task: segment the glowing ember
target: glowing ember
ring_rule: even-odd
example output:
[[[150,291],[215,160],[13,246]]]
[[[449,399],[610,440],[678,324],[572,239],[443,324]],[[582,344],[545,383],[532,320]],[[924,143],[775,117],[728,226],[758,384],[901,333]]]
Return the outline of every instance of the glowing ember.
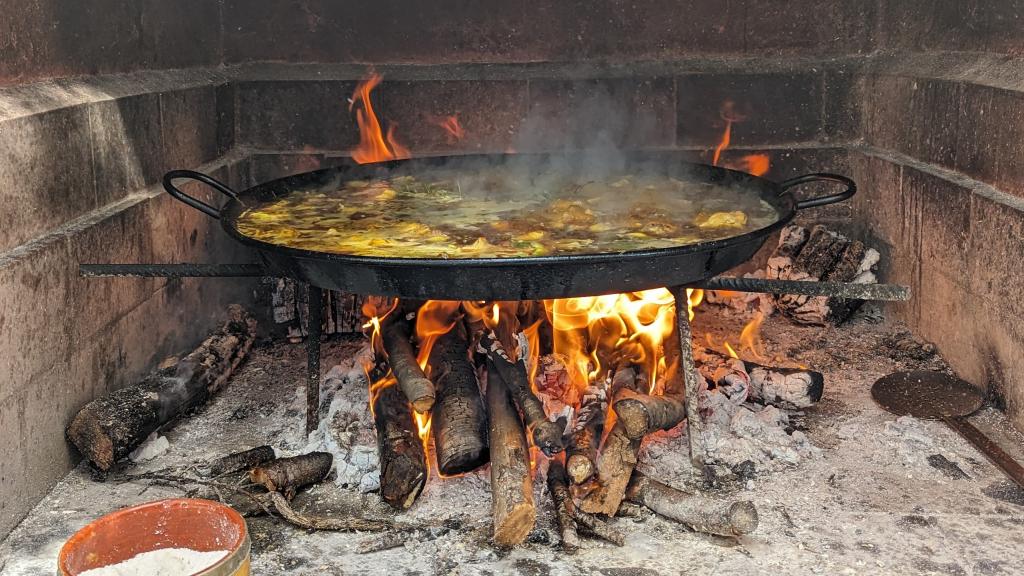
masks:
[[[397,142],[394,135],[395,124],[390,125],[385,136],[373,107],[370,95],[373,89],[381,83],[382,76],[373,72],[370,77],[360,82],[352,96],[349,107],[350,111],[355,111],[356,119],[360,132],[360,144],[350,152],[354,160],[361,164],[366,163],[405,158],[411,157],[409,151]]]

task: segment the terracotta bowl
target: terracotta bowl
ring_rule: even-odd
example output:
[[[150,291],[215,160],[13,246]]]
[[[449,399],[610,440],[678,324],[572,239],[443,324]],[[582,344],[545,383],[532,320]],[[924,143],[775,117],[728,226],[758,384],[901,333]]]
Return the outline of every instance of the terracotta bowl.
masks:
[[[58,574],[62,576],[76,576],[84,571],[122,562],[141,553],[166,548],[187,548],[199,551],[231,550],[226,557],[214,565],[199,572],[194,576],[248,576],[249,570],[250,542],[245,521],[233,508],[212,501],[199,499],[167,499],[122,509],[97,519],[74,534],[62,547],[58,561]]]

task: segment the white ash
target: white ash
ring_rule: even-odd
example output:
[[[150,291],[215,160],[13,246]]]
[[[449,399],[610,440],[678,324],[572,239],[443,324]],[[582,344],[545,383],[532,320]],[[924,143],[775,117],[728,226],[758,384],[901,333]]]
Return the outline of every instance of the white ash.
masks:
[[[136,463],[149,461],[167,452],[170,447],[170,444],[167,438],[155,431],[149,435],[145,441],[129,454],[129,459]]]
[[[81,572],[79,576],[187,576],[198,573],[212,566],[228,555],[231,551],[199,551],[186,548],[165,548],[141,553],[129,559],[119,563]]]
[[[330,404],[317,429],[312,432],[301,452],[326,451],[334,456],[335,482],[338,486],[355,488],[364,493],[380,489],[380,463],[376,444],[373,419],[369,407],[369,386],[363,366],[372,353],[368,346],[356,355],[331,368],[321,382],[321,397],[330,400]]]

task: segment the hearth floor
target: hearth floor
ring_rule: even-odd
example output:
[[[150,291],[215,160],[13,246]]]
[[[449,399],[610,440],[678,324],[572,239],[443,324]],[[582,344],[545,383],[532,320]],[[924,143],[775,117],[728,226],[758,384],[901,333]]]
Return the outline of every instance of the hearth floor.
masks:
[[[777,317],[766,320],[763,331],[767,351],[825,372],[825,399],[799,419],[807,437],[821,451],[792,465],[777,463],[759,469],[752,481],[730,483],[713,491],[724,498],[752,499],[762,518],[756,533],[737,541],[699,534],[659,517],[612,520],[614,526],[626,534],[625,548],[585,539],[584,548],[571,557],[558,550],[550,501],[537,482],[538,527],[529,543],[507,552],[489,545],[490,507],[487,469],[442,481],[433,474],[418,502],[398,519],[435,524],[459,516],[461,527],[432,539],[421,539],[397,548],[366,554],[357,551],[370,535],[305,531],[266,517],[250,518],[254,574],[520,574],[534,576],[581,574],[608,575],[701,574],[1024,574],[1024,494],[962,439],[940,423],[897,418],[879,409],[868,396],[871,383],[880,376],[898,369],[941,366],[941,359],[909,360],[882,342],[901,327],[863,314],[844,328],[799,327]],[[125,475],[201,462],[248,447],[269,443],[285,453],[298,453],[308,444],[302,432],[304,351],[301,345],[279,343],[258,347],[229,385],[207,406],[166,433],[171,449],[148,463],[127,465],[100,484],[83,464],[66,476],[0,546],[0,575],[53,574],[59,547],[72,533],[92,519],[123,506],[184,494],[179,488],[126,481]],[[327,481],[307,492],[296,505],[331,513],[390,514],[375,495]],[[662,439],[661,456],[645,458],[644,471],[667,482],[685,485],[691,476],[685,465],[685,437]],[[709,331],[719,343],[723,334],[737,334],[743,320],[700,311],[694,323],[698,341]],[[989,409],[972,418],[978,426],[999,436],[1008,448],[1024,447],[1024,439],[1007,427],[1001,414]],[[339,362],[349,366],[363,342],[337,340],[324,345],[324,371]],[[337,392],[365,398],[365,383],[353,375]],[[931,466],[928,457],[939,454],[957,465],[965,475]],[[372,431],[362,430],[354,440],[372,446]]]

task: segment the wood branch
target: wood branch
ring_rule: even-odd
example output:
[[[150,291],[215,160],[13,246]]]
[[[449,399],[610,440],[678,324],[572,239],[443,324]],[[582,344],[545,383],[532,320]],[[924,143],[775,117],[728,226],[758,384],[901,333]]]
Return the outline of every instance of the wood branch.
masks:
[[[577,511],[575,517],[579,531],[588,536],[601,539],[620,547],[625,544],[625,538],[623,534],[613,528],[602,520],[588,513]]]
[[[421,492],[427,480],[427,468],[424,448],[418,435],[410,405],[396,383],[379,390],[373,401],[373,410],[380,461],[380,474],[381,496],[384,501],[397,509],[404,510],[409,508]]]
[[[626,389],[620,392],[614,404],[614,410],[628,437],[635,440],[640,439],[653,432],[660,430],[670,430],[686,419],[685,399],[683,394],[659,395],[650,395]]]
[[[582,511],[593,514],[614,515],[624,497],[629,480],[637,461],[641,440],[630,438],[626,433],[623,423],[617,420],[605,439],[597,464],[597,488],[590,492],[580,503],[579,507]],[[629,365],[616,370],[611,389],[630,389],[635,391],[643,386],[636,370]]]
[[[313,452],[294,457],[277,459],[252,469],[249,474],[250,480],[254,483],[261,485],[270,492],[282,492],[288,499],[292,498],[297,490],[307,485],[321,482],[330,472],[333,461],[332,454],[324,452]]]
[[[643,505],[660,515],[683,523],[700,532],[732,537],[752,533],[758,525],[758,516],[756,508],[751,501],[723,501],[684,492],[651,479],[636,472],[629,486],[628,496],[630,500]]]
[[[401,313],[401,307],[387,316],[381,327],[382,342],[388,358],[388,362],[403,392],[416,411],[420,413],[428,413],[435,402],[435,393],[433,384],[426,376],[416,360],[416,356],[410,341],[410,326]]]
[[[489,373],[487,388],[487,402],[489,414],[490,455],[491,465],[490,470],[494,527],[494,543],[500,546],[511,546],[523,542],[534,526],[536,518],[536,510],[534,505],[528,447],[522,423],[502,378],[491,378]]]
[[[549,457],[565,449],[564,431],[565,421],[553,422],[548,420],[541,401],[534,394],[528,376],[525,359],[512,360],[493,333],[487,333],[480,340],[480,349],[488,356],[488,375],[494,375],[494,380],[500,379],[509,392],[510,396],[521,413],[536,446]]]
[[[553,501],[557,523],[560,531],[562,548],[568,551],[574,551],[579,548],[580,543],[576,527],[575,517],[576,513],[575,506],[569,490],[569,477],[564,466],[561,461],[555,459],[550,461],[547,473],[547,485]]]
[[[281,517],[290,523],[308,530],[321,531],[372,531],[376,532],[408,528],[386,519],[346,518],[329,517],[299,513],[292,508],[287,498],[279,492],[270,492],[268,496],[274,507]]]
[[[434,437],[439,473],[446,475],[461,474],[475,469],[486,463],[489,458],[487,439],[487,417],[475,371],[468,357],[468,347],[461,325],[457,325],[436,341],[430,356],[431,374],[437,395],[433,411],[431,430]]]
[[[97,469],[107,472],[116,461],[128,455],[153,432],[171,423],[184,413],[199,406],[220,389],[249,352],[256,335],[256,323],[241,306],[229,306],[228,321],[194,351],[174,365],[146,378],[140,383],[122,388],[89,403],[78,412],[66,429],[66,436]]]
[[[599,383],[592,383],[583,393],[576,416],[576,422],[572,432],[566,453],[566,468],[574,484],[581,484],[589,479],[593,475],[597,458],[598,448],[601,438],[608,408],[607,393],[604,386]]]
[[[264,445],[247,450],[227,455],[218,459],[211,463],[210,468],[210,474],[213,476],[218,476],[235,472],[242,470],[248,470],[274,459],[275,455],[274,449],[270,446]]]

